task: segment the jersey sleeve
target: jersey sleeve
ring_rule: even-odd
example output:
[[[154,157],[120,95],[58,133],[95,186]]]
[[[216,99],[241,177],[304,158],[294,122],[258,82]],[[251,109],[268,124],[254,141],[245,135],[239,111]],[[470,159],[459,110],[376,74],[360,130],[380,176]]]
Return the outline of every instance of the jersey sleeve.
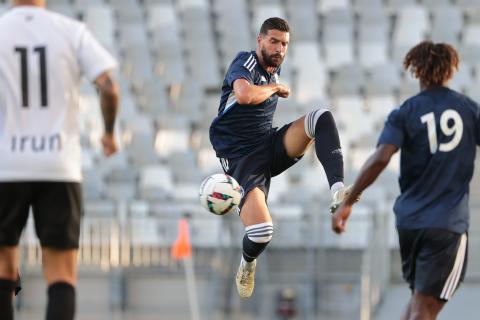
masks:
[[[252,74],[249,68],[256,63],[255,59],[252,54],[245,54],[237,56],[239,57],[233,61],[226,74],[225,78],[229,86],[233,88],[233,83],[235,80],[243,78],[252,84],[254,83],[253,79]]]
[[[84,27],[81,33],[79,44],[77,51],[77,56],[82,73],[88,80],[92,82],[105,71],[111,70],[117,67],[117,63],[115,59],[94,37],[88,29]]]
[[[392,111],[389,115],[386,122],[383,130],[379,138],[377,145],[386,144],[396,145],[395,146],[400,149],[403,144],[405,135],[404,116],[400,108]]]

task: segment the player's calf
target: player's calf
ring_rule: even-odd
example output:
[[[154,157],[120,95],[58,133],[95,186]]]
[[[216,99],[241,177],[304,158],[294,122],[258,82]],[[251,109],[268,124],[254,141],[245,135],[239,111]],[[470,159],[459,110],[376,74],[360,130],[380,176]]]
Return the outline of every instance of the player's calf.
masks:
[[[343,157],[338,132],[335,121],[332,114],[328,109],[321,108],[306,114],[304,122],[305,132],[308,137],[315,140],[315,149],[317,157],[324,168],[333,195],[333,193],[343,187],[344,174]]]
[[[51,284],[48,288],[48,300],[47,313],[46,320],[73,320],[75,312],[75,288],[71,284],[64,282],[56,282]]]
[[[247,298],[252,295],[254,287],[254,281],[256,265],[256,259],[263,251],[271,240],[273,233],[273,224],[270,222],[263,223],[247,226],[245,235],[243,241],[243,249],[242,258],[237,272],[236,279],[237,291],[242,298]]]
[[[251,262],[259,256],[263,251],[271,240],[273,235],[273,226],[272,222],[267,222],[248,226],[245,229],[245,234],[243,240],[243,257],[247,262]]]
[[[13,320],[13,304],[12,306],[13,295],[16,285],[15,281],[7,279],[0,279],[0,319],[5,320]]]

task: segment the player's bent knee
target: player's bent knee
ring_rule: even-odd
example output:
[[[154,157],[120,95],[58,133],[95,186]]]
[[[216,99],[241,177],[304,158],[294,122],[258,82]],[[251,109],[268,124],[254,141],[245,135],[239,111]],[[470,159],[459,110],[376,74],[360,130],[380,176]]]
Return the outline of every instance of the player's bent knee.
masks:
[[[273,230],[274,232],[273,223],[271,222],[266,222],[264,223],[256,224],[248,226],[245,228],[246,234],[249,240],[256,243],[267,243],[271,241],[273,236]]]
[[[306,114],[304,121],[305,132],[307,136],[311,139],[315,139],[315,130],[318,120],[321,116],[327,112],[330,113],[330,110],[326,108],[320,108],[315,110],[314,110]]]

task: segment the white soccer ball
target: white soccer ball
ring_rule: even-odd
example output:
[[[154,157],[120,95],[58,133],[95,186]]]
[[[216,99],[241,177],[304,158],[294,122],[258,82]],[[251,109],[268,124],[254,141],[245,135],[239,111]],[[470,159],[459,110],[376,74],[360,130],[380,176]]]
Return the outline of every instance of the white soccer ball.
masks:
[[[206,178],[202,183],[200,187],[199,194],[200,202],[202,206],[212,213],[218,215],[223,215],[229,212],[238,206],[243,195],[243,189],[233,177],[223,174],[213,174]]]

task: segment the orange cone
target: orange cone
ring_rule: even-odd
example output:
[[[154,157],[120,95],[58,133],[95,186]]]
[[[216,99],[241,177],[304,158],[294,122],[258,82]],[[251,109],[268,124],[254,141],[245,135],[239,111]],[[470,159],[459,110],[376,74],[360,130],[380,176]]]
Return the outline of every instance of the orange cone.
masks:
[[[171,254],[174,259],[180,260],[191,256],[191,247],[189,231],[189,227],[187,219],[183,218],[179,220],[178,229],[178,234],[177,238],[172,246],[171,250]]]

